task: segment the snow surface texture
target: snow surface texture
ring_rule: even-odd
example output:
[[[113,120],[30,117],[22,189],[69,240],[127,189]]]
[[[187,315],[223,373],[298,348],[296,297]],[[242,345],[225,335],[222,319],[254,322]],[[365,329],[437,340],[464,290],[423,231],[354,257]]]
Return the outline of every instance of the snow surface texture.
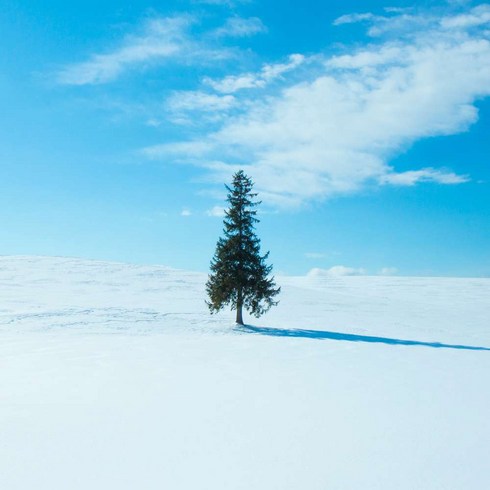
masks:
[[[205,275],[164,268],[46,257],[0,257],[0,489],[5,490],[151,489],[378,490],[473,490],[490,488],[490,384],[490,321],[490,279],[366,277],[277,277],[283,288],[280,305],[260,320],[248,319],[253,326],[237,329],[231,312],[210,317],[204,303]]]

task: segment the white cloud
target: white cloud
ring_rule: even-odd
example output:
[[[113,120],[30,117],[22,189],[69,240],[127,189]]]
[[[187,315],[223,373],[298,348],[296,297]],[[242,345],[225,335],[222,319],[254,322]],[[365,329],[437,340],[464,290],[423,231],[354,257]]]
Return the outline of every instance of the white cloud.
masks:
[[[205,77],[204,82],[218,92],[230,94],[243,89],[252,88],[262,88],[275,79],[287,72],[293,70],[302,64],[306,58],[300,54],[293,54],[288,57],[287,63],[265,64],[258,73],[248,73],[237,75],[228,76],[220,80],[215,80]]]
[[[190,15],[178,15],[173,17],[158,17],[147,20],[140,28],[138,33],[127,35],[116,48],[91,55],[87,61],[70,64],[61,69],[56,75],[56,79],[59,84],[70,85],[78,85],[101,84],[115,80],[124,72],[135,67],[144,67],[150,64],[161,63],[171,60],[180,63],[208,64],[213,61],[221,60],[235,55],[233,50],[215,45],[217,37],[244,37],[268,31],[260,19],[256,17],[244,18],[236,16],[228,18],[223,26],[213,31],[204,32],[198,37],[191,32],[192,27],[197,23],[197,18]]]
[[[375,19],[376,17],[373,13],[355,13],[343,15],[335,20],[332,25],[340,25],[356,23]]]
[[[349,267],[341,265],[337,265],[327,269],[313,268],[307,273],[307,277],[315,278],[328,277],[362,276],[367,275],[368,271],[364,268],[359,268]],[[398,274],[398,269],[394,267],[384,267],[379,270],[377,275],[384,276],[392,276]]]
[[[285,80],[286,87],[270,88],[265,98],[238,92],[239,88],[263,85],[269,72],[272,79],[285,71],[278,67],[303,62],[304,58],[290,59],[288,63],[267,65],[257,74],[240,75],[206,83],[220,93],[233,93],[242,112],[224,119],[219,129],[202,135],[196,140],[182,143],[184,151],[190,150],[191,162],[212,170],[217,181],[228,178],[233,169],[242,168],[252,176],[263,199],[280,206],[295,206],[307,201],[360,191],[368,184],[414,185],[421,182],[431,182],[443,185],[462,184],[470,178],[447,169],[431,167],[400,172],[389,163],[392,158],[420,139],[455,134],[465,131],[478,120],[477,100],[490,94],[490,43],[479,30],[454,31],[441,28],[440,17],[427,29],[417,29],[418,23],[411,19],[406,22],[414,29],[408,38],[381,40],[324,60],[320,55],[309,58],[309,70],[303,70],[301,82]]]
[[[256,17],[244,18],[236,16],[228,18],[223,26],[219,28],[215,31],[215,35],[219,37],[229,36],[230,37],[245,37],[268,31],[266,27],[259,18]]]
[[[225,216],[225,208],[217,205],[210,209],[206,211],[206,214],[211,217],[220,217],[220,218]]]
[[[184,217],[188,217],[192,215],[192,213],[190,209],[188,208],[183,208],[180,214],[180,215]]]
[[[58,82],[62,84],[78,85],[104,83],[114,79],[130,66],[156,59],[164,59],[175,55],[181,51],[186,31],[192,21],[189,16],[180,17],[153,19],[146,23],[141,34],[129,36],[125,39],[122,46],[110,52],[103,54],[95,54],[88,61],[69,65],[58,73]]]
[[[396,13],[400,14],[407,13],[413,11],[413,7],[384,7],[384,9],[383,10],[388,13]]]
[[[458,175],[453,172],[447,172],[430,168],[426,168],[420,170],[412,171],[408,171],[397,173],[394,172],[381,176],[379,180],[381,184],[388,184],[400,186],[412,186],[421,182],[433,182],[446,185],[466,183],[470,180],[468,176]]]
[[[212,94],[200,91],[175,91],[167,101],[167,107],[171,112],[194,111],[203,111],[207,112],[212,111],[221,111],[229,109],[235,105],[236,101],[235,97],[231,95],[222,95]]]
[[[451,29],[454,28],[465,28],[478,26],[490,23],[490,5],[486,4],[482,4],[474,8],[468,13],[444,17],[441,21],[441,25],[445,28]]]
[[[293,70],[302,64],[306,61],[306,57],[301,54],[290,54],[286,63],[267,64],[262,68],[261,75],[264,80],[268,81],[273,80],[278,77],[287,72]]]
[[[231,76],[225,77],[224,79],[216,81],[209,78],[205,78],[204,82],[209,85],[214,89],[219,92],[224,93],[232,93],[242,89],[258,87],[264,86],[265,84],[263,80],[259,79],[253,74],[241,74],[243,75]]]
[[[347,267],[342,265],[338,265],[327,269],[314,268],[310,270],[307,274],[308,277],[332,277],[353,276],[366,275],[367,271],[363,268],[357,268]]]
[[[394,267],[383,267],[378,273],[378,275],[385,276],[392,276],[397,274],[398,273],[398,269]]]
[[[397,37],[411,37],[415,30],[428,29],[434,22],[435,18],[431,15],[414,15],[403,13],[402,14],[390,16],[380,16],[375,18],[375,21],[368,31],[368,35],[375,37],[392,34]]]
[[[372,68],[394,64],[399,65],[406,54],[406,50],[400,45],[389,45],[382,46],[377,50],[370,49],[362,50],[354,53],[331,57],[326,63],[327,68],[348,69]]]
[[[125,71],[137,66],[144,66],[150,63],[161,62],[171,59],[180,62],[208,63],[213,60],[219,60],[231,56],[230,51],[223,48],[215,48],[193,39],[189,31],[196,19],[188,15],[163,18],[154,18],[146,21],[138,35],[127,35],[119,47],[105,53],[92,55],[88,61],[68,65],[57,73],[57,80],[59,84],[74,85],[101,84],[113,81]]]
[[[420,14],[413,14],[414,8],[388,8],[383,9],[389,15],[375,15],[372,13],[357,13],[344,15],[336,19],[332,25],[338,26],[362,22],[371,24],[367,32],[371,37],[377,37],[385,34],[394,33],[398,36],[412,34],[414,29],[422,27],[427,27],[439,20],[436,15],[426,11]]]

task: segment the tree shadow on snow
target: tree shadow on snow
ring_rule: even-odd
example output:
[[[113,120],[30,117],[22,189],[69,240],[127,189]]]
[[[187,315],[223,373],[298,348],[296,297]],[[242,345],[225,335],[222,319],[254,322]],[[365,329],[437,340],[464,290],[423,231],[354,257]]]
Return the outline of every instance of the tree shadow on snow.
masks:
[[[239,331],[262,335],[282,337],[287,337],[302,338],[320,340],[330,340],[354,342],[377,343],[392,345],[419,346],[437,348],[468,350],[490,351],[490,348],[477,346],[455,345],[436,342],[428,342],[381,337],[316,330],[294,329],[287,329],[260,327],[249,325],[245,325],[237,328]]]

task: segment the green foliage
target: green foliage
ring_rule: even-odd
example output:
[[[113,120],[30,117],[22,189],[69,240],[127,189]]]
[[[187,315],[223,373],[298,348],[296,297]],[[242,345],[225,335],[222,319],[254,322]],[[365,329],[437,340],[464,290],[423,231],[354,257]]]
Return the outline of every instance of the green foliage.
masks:
[[[274,279],[268,277],[273,267],[265,264],[270,252],[260,256],[260,241],[255,233],[255,225],[258,221],[255,208],[261,203],[254,200],[257,194],[252,192],[253,186],[253,181],[240,170],[233,177],[232,187],[226,186],[228,192],[227,199],[229,206],[224,221],[224,237],[219,238],[214,256],[211,262],[211,273],[207,282],[206,288],[209,299],[207,303],[212,313],[218,312],[226,305],[230,305],[233,310],[237,310],[237,322],[241,324],[241,311],[243,307],[257,318],[278,303],[273,299],[281,290],[275,286]]]

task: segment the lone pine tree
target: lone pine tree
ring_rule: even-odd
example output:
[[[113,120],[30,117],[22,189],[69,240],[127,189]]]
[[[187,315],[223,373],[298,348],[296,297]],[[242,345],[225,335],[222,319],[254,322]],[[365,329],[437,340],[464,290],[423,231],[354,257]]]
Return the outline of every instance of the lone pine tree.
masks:
[[[215,253],[210,266],[211,271],[206,286],[209,301],[206,301],[212,314],[219,311],[226,305],[231,305],[232,310],[236,310],[236,323],[243,325],[242,309],[244,308],[257,317],[268,311],[271,307],[279,303],[273,299],[281,291],[274,282],[274,277],[269,278],[272,267],[265,264],[270,252],[260,256],[260,241],[255,232],[255,225],[258,221],[255,208],[262,202],[254,200],[257,194],[252,192],[253,184],[252,180],[241,170],[234,174],[231,188],[226,185],[228,191],[227,200],[230,206],[225,212],[223,236],[218,240]]]

